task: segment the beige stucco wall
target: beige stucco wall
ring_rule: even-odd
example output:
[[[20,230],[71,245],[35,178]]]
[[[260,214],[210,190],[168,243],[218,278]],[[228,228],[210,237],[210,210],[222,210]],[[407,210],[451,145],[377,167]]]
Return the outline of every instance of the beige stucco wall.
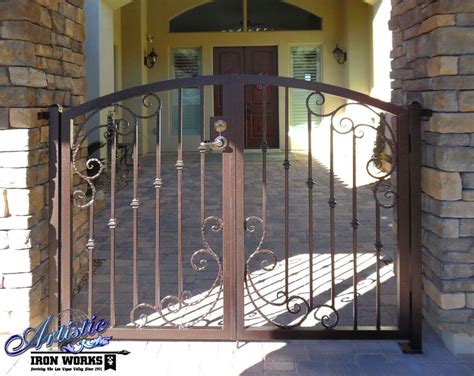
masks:
[[[365,93],[370,93],[372,66],[372,50],[371,41],[372,33],[371,28],[372,8],[368,5],[357,0],[344,0],[341,14],[344,14],[344,18],[339,22],[340,26],[345,25],[344,30],[345,44],[343,45],[347,46],[348,61],[344,66],[346,72],[345,81],[342,86]],[[330,76],[326,79],[333,80]]]
[[[147,47],[146,35],[148,34],[147,27],[147,0],[135,0],[121,9],[121,15],[120,46],[121,53],[118,57],[120,60],[118,64],[120,66],[121,74],[120,82],[121,88],[127,88],[141,85],[149,82],[148,74],[148,70],[143,64],[143,60],[144,52]],[[142,154],[146,154],[149,149],[150,129],[149,131],[148,122],[144,121],[139,128],[140,136],[139,149]],[[143,109],[141,102],[141,98],[136,98],[126,102],[125,105],[129,106],[135,112],[140,113]]]
[[[87,99],[89,100],[112,93],[115,89],[114,84],[114,44],[110,42],[114,39],[114,4],[105,0],[85,1],[85,12],[87,13],[86,26],[87,39],[85,43],[86,64],[88,88]],[[97,131],[92,135],[91,140],[97,140],[106,141],[102,133]],[[106,122],[107,112],[101,112],[97,117],[103,125]],[[104,147],[100,151],[102,159],[107,155]]]
[[[379,0],[374,6],[372,12],[372,46],[371,50],[372,58],[372,67],[371,88],[370,95],[388,102],[391,100],[391,80],[390,76],[391,68],[391,62],[390,55],[392,48],[392,33],[389,27],[389,23],[391,12],[391,2],[388,0]]]
[[[175,48],[200,48],[202,55],[202,75],[213,74],[213,48],[225,46],[261,46],[266,45],[278,47],[278,75],[287,77],[291,75],[290,56],[291,47],[308,45],[321,47],[322,71],[322,82],[344,87],[369,94],[374,84],[372,65],[372,26],[373,8],[365,2],[358,0],[325,0],[316,2],[311,0],[294,0],[288,1],[323,18],[322,31],[254,32],[224,33],[220,32],[204,33],[168,33],[168,27],[170,19],[204,2],[200,0],[186,0],[177,2],[172,0],[151,1],[136,0],[121,9],[121,40],[115,39],[114,43],[121,46],[118,66],[122,67],[121,79],[122,89],[142,84],[171,78],[171,50]],[[163,101],[163,123],[162,134],[165,151],[176,150],[176,137],[171,134],[170,93],[164,93],[160,96]],[[157,65],[149,70],[143,67],[143,56],[145,49],[148,53],[154,47],[158,55]],[[348,52],[348,61],[343,66],[335,62],[332,52],[336,44]],[[206,88],[205,93],[205,119],[213,115],[212,88]],[[142,152],[147,152],[154,142],[154,134],[145,125],[141,143],[150,146],[141,148]],[[188,150],[195,150],[199,142],[198,136],[189,135],[184,138],[184,147]],[[284,135],[283,90],[280,94],[280,144],[283,145]],[[290,132],[292,149],[300,149],[305,146],[297,132]],[[325,108],[329,110],[342,103],[339,99],[329,97]],[[154,42],[150,45],[146,39],[147,34],[154,36]],[[147,142],[145,138],[151,136]]]

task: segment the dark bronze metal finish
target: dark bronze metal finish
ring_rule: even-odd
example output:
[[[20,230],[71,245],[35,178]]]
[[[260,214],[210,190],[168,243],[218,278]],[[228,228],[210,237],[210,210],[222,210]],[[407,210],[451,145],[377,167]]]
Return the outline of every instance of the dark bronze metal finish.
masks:
[[[358,199],[357,190],[357,153],[356,148],[357,142],[356,129],[352,123],[352,163],[353,161],[352,170],[353,179],[352,184],[352,211],[353,219],[351,223],[353,229],[352,234],[352,238],[353,276],[353,326],[354,330],[357,330],[358,324],[358,305],[357,307],[358,299],[357,286],[358,282],[357,267],[358,233],[357,231],[360,223],[357,218],[357,197]]]
[[[156,115],[156,150],[155,148],[156,177],[154,182],[155,192],[155,246],[156,247],[155,252],[155,306],[158,306],[161,299],[160,282],[161,275],[160,262],[160,214],[161,192],[162,185],[161,168],[161,106],[160,106]]]
[[[313,179],[313,171],[312,164],[313,160],[312,153],[312,114],[310,109],[309,102],[311,95],[307,98],[308,121],[307,119],[308,143],[308,152],[307,156],[308,172],[307,184],[308,190],[308,234],[309,238],[308,245],[308,253],[309,261],[308,259],[309,273],[309,309],[313,310],[313,293],[314,289],[313,284],[314,275],[313,268],[314,236],[314,226],[313,222],[314,218],[313,209],[313,188],[315,183]]]
[[[328,203],[330,210],[330,240],[331,262],[331,303],[334,308],[335,306],[336,291],[335,280],[335,255],[336,251],[335,214],[335,210],[337,203],[335,196],[335,187],[334,164],[334,127],[331,127],[330,132],[330,197]]]
[[[110,231],[110,257],[111,263],[110,276],[110,312],[111,326],[115,326],[116,315],[115,314],[115,302],[116,304],[115,295],[115,274],[116,232],[117,222],[115,213],[116,209],[115,204],[116,182],[116,144],[117,135],[116,124],[114,121],[113,127],[107,129],[107,138],[112,138],[111,161],[111,185],[110,190],[111,194],[110,217],[108,224]]]
[[[291,165],[289,159],[289,89],[287,86],[285,89],[285,158],[283,164],[285,171],[285,227],[285,249],[284,247],[285,255],[285,293],[287,297],[289,294],[289,245],[289,188],[289,170]]]
[[[40,111],[42,112],[38,112],[37,117],[38,120],[50,120],[50,112],[48,111]]]
[[[60,299],[60,287],[58,283],[60,271],[60,251],[63,247],[60,243],[61,219],[62,211],[60,210],[61,206],[61,193],[62,171],[61,167],[62,155],[63,150],[61,146],[61,117],[63,110],[62,106],[57,105],[50,107],[50,112],[46,112],[50,121],[49,136],[50,134],[49,147],[49,231],[48,237],[49,239],[49,257],[48,261],[49,265],[48,283],[49,287],[48,294],[48,312],[56,317],[59,313]]]
[[[94,254],[97,250],[94,216],[97,194],[96,179],[109,169],[110,199],[108,233],[110,244],[110,334],[119,339],[290,339],[294,338],[317,339],[408,339],[411,352],[421,351],[421,314],[420,157],[419,152],[421,107],[415,104],[405,108],[345,89],[325,84],[265,75],[220,75],[171,80],[136,87],[105,96],[64,111],[56,105],[50,109],[50,164],[51,172],[50,251],[50,313],[72,308],[73,210],[88,210],[87,252],[89,277],[87,309],[89,315],[94,314],[93,294]],[[183,233],[185,209],[184,172],[183,89],[198,88],[200,95],[200,142],[205,143],[208,122],[204,117],[204,86],[221,86],[223,110],[218,131],[224,133],[228,145],[220,149],[222,156],[222,215],[209,215],[206,211],[206,145],[195,145],[199,153],[199,208],[201,246],[187,261]],[[290,169],[292,165],[289,134],[290,90],[310,90],[307,100],[307,172],[304,179],[308,196],[308,257],[304,259],[309,275],[302,296],[293,294],[289,286],[293,280],[290,268]],[[251,271],[256,265],[261,274],[270,273],[280,264],[276,252],[265,247],[271,183],[267,170],[270,162],[267,139],[267,88],[280,87],[284,89],[285,126],[283,171],[284,201],[284,285],[271,300],[260,290]],[[376,174],[372,169],[380,162],[376,153],[367,163],[366,171],[373,179],[374,215],[375,293],[375,313],[372,327],[363,326],[358,317],[358,256],[362,222],[357,179],[358,143],[364,136],[364,128],[376,131],[392,158],[391,163]],[[165,93],[172,90],[178,91],[178,135],[176,168],[177,190],[177,276],[177,294],[161,297],[162,279],[161,248],[163,185],[161,99],[156,93]],[[334,143],[336,134],[352,137],[352,221],[352,262],[353,276],[350,297],[352,304],[352,326],[341,326],[336,287],[336,270],[338,194],[335,184]],[[139,302],[138,256],[140,251],[139,222],[139,130],[146,118],[156,126],[154,194],[155,200],[154,299],[149,303]],[[119,230],[117,159],[118,138],[126,135],[133,139],[132,226],[131,230],[132,246],[132,307],[129,326],[118,325],[116,286],[118,282],[116,266],[116,246],[123,235]],[[262,105],[261,178],[262,212],[244,217],[244,94],[247,84],[261,87]],[[313,150],[319,142],[329,142],[329,186],[326,212],[329,216],[330,298],[326,304],[318,304],[314,295],[318,290],[314,256],[321,245],[316,243],[316,195],[319,175],[315,175]],[[381,314],[381,268],[382,253],[381,218],[384,209],[396,211],[398,248],[397,265],[398,291],[398,327],[386,327]],[[79,169],[80,152],[87,144],[87,137],[96,129],[102,130],[110,145],[110,163],[104,164],[99,158],[87,157],[86,169],[98,171],[93,177]],[[197,298],[184,288],[184,268],[189,261],[195,272],[206,270],[208,261],[216,264],[217,273],[208,291]],[[350,106],[358,106],[372,112],[379,125],[359,124],[346,117],[337,117]],[[219,327],[199,326],[216,307],[223,296],[223,325]],[[254,311],[268,325],[261,327],[245,326],[245,292]],[[330,126],[328,140],[322,141],[314,138],[313,119],[326,119]],[[142,116],[122,104],[123,100],[139,96],[150,115]],[[176,317],[182,312],[194,309],[206,299],[212,300],[205,311],[186,321]],[[349,101],[329,112],[321,112],[328,94],[344,98]],[[116,117],[104,125],[90,126],[95,115],[102,110],[113,110]],[[273,306],[293,318],[288,324],[272,318],[262,309]],[[244,234],[257,235],[259,245],[246,256]],[[222,234],[222,249],[214,250],[207,236],[207,230]],[[161,327],[151,327],[145,310],[154,312],[164,323]],[[313,327],[304,326],[310,315],[320,324]],[[72,176],[77,176],[82,184],[73,186]],[[391,114],[390,123],[384,114]],[[396,181],[391,176],[396,171]]]
[[[95,247],[94,230],[94,205],[89,206],[89,237],[86,246],[88,253],[88,309],[87,311],[90,318],[93,313],[93,256]]]
[[[421,142],[421,124],[422,108],[419,103],[413,103],[409,108],[410,155],[410,217],[411,221],[410,232],[411,267],[410,271],[411,281],[411,308],[410,335],[409,346],[413,352],[422,353],[422,282],[421,278],[422,272],[421,247],[421,150],[420,146]]]
[[[178,159],[175,166],[177,170],[177,175],[178,183],[177,181],[178,193],[178,266],[178,296],[181,300],[183,293],[183,264],[182,266],[183,258],[182,254],[183,252],[182,216],[183,212],[182,205],[183,173],[184,164],[183,159],[183,154],[182,135],[183,131],[182,110],[182,89],[178,89]]]

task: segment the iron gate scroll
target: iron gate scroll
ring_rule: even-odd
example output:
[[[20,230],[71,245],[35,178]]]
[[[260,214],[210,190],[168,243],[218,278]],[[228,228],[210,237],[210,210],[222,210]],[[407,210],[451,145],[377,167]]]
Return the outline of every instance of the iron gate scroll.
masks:
[[[110,318],[110,334],[119,339],[177,339],[390,338],[410,339],[411,349],[421,349],[421,310],[419,106],[399,107],[350,90],[314,82],[261,75],[225,75],[196,77],[159,82],[117,92],[65,110],[56,105],[50,109],[52,186],[51,239],[50,260],[57,263],[50,276],[50,311],[78,308]],[[252,120],[261,128],[260,152],[244,152],[245,89],[251,89],[263,107],[262,115]],[[272,87],[279,88],[281,121],[280,144],[284,146],[280,152],[267,148],[267,98]],[[219,86],[223,92],[223,115],[217,119],[221,137],[211,153],[208,148],[210,134],[206,89]],[[296,125],[295,112],[303,110],[307,120]],[[118,154],[130,148],[132,155],[130,163]],[[148,154],[141,153],[152,144]]]

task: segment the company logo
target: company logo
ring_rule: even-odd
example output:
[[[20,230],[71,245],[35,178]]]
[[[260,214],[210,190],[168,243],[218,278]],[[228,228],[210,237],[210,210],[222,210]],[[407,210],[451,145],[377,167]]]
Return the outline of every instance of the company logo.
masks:
[[[62,311],[57,317],[50,315],[37,328],[29,327],[21,334],[17,334],[8,338],[4,347],[6,353],[12,357],[20,355],[31,349],[31,357],[30,361],[31,367],[30,371],[39,371],[43,372],[56,371],[66,371],[75,372],[117,370],[117,355],[127,355],[131,353],[127,350],[115,351],[90,351],[110,344],[112,337],[103,335],[109,327],[109,321],[102,319],[98,319],[97,315],[88,316],[78,309]],[[54,351],[50,348],[56,345],[59,351]]]
[[[49,315],[37,328],[29,327],[21,334],[17,334],[8,338],[4,347],[6,353],[10,356],[17,356],[22,354],[29,349],[34,349],[39,350],[44,347],[51,348],[55,343],[64,352],[76,354],[80,353],[85,349],[89,350],[109,344],[112,337],[105,337],[101,335],[109,328],[109,322],[103,319],[98,319],[94,313],[90,318],[79,310],[68,310],[60,313],[55,321],[54,315]],[[59,326],[67,318],[67,324]],[[59,327],[55,330],[52,328]]]

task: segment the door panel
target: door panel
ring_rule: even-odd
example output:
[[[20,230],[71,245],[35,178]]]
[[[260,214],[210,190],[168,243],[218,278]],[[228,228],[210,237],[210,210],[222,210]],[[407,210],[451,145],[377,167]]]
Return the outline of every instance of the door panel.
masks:
[[[265,88],[259,85],[246,86],[245,93],[245,112],[244,116],[245,126],[245,148],[257,148],[261,146],[264,123],[263,125],[264,113],[266,111],[267,119],[266,130],[268,146],[275,148],[279,146],[278,117],[278,93],[277,88]],[[278,74],[277,59],[277,47],[269,46],[263,47],[219,47],[214,49],[214,74],[259,74],[276,76]],[[222,116],[222,91],[220,87],[215,87],[214,94],[214,107],[216,116]],[[266,107],[263,101],[264,93],[266,98]],[[211,127],[211,137],[215,136]]]
[[[245,140],[247,148],[259,148],[262,142],[264,114],[265,112],[267,117],[266,132],[267,143],[269,147],[278,147],[278,95],[276,87],[263,87],[260,85],[247,85],[245,95],[246,103]],[[245,74],[271,75],[277,75],[277,47],[247,47],[245,50]],[[262,103],[265,95],[266,103]]]
[[[214,75],[223,74],[240,74],[244,73],[244,57],[241,47],[222,47],[218,48],[214,48]],[[222,91],[222,86],[214,86],[214,110],[215,116],[222,116],[223,112]],[[213,131],[211,126],[211,136]]]

